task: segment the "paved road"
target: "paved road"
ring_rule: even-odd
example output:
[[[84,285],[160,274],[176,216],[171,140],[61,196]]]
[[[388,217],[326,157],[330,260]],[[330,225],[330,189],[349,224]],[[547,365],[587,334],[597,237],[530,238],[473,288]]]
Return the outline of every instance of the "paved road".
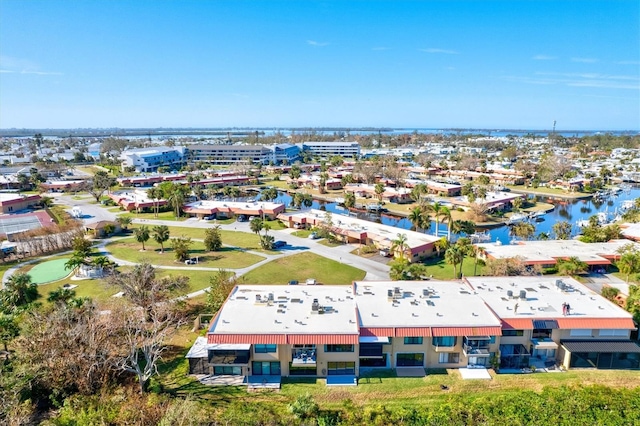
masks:
[[[357,245],[343,245],[336,247],[329,247],[319,244],[319,240],[304,239],[291,235],[294,229],[284,229],[271,231],[275,239],[285,241],[288,245],[280,251],[284,253],[278,257],[299,253],[307,250],[327,258],[353,266],[366,272],[365,281],[389,280],[389,267],[383,263],[358,256],[350,253],[352,251],[357,248]],[[207,229],[215,225],[211,222],[192,219],[180,222],[168,220],[134,219],[133,222],[137,224],[145,224],[151,226],[162,225]],[[236,222],[226,225],[220,225],[222,230],[238,231],[251,233],[250,227],[248,222]],[[264,256],[264,253],[258,253],[259,255]],[[283,282],[287,282],[286,278]]]
[[[71,215],[71,211],[74,206],[78,206],[83,211],[83,217],[79,218],[86,224],[101,221],[114,221],[118,213],[109,211],[101,205],[96,203],[94,197],[88,194],[84,193],[74,197],[74,196],[58,193],[46,194],[53,197],[56,203],[68,206],[67,210]]]

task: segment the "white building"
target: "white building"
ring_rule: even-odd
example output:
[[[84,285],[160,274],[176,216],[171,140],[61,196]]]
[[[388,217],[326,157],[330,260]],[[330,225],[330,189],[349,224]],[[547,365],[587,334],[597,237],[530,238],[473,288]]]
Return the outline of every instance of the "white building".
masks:
[[[133,149],[125,151],[121,154],[122,165],[122,169],[130,167],[134,167],[137,172],[156,172],[158,167],[165,166],[169,167],[182,165],[184,161],[184,147],[154,147],[152,148],[145,148]]]

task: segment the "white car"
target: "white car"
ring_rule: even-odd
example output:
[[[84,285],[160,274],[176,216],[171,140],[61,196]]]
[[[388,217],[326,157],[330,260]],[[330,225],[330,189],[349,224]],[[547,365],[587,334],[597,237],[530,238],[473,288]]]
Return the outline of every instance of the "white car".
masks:
[[[306,280],[306,285],[316,285],[316,280],[312,278],[310,278]]]

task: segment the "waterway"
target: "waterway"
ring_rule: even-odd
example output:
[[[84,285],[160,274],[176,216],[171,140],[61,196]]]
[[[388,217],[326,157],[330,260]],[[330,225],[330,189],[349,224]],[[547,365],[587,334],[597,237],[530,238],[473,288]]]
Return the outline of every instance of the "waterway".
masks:
[[[552,227],[556,222],[567,221],[573,225],[573,235],[577,235],[579,230],[576,224],[579,220],[584,220],[600,212],[605,212],[612,220],[619,211],[620,207],[625,200],[634,200],[640,197],[640,185],[625,190],[607,200],[600,202],[591,198],[576,200],[556,199],[538,196],[531,196],[532,199],[555,205],[554,210],[543,216],[540,222],[532,222],[536,228],[535,234],[546,233],[553,237]],[[314,200],[311,208],[329,211],[334,215],[357,216],[358,218],[396,227],[400,229],[412,229],[412,224],[408,219],[395,216],[387,213],[351,212],[336,203]],[[514,238],[510,235],[510,227],[503,225],[487,230],[493,242],[499,241],[506,244]],[[289,206],[291,202],[291,196],[285,193],[280,193],[276,201]],[[446,224],[439,223],[438,235],[446,236],[447,232]],[[432,221],[430,229],[425,231],[426,233],[435,234],[436,221]]]

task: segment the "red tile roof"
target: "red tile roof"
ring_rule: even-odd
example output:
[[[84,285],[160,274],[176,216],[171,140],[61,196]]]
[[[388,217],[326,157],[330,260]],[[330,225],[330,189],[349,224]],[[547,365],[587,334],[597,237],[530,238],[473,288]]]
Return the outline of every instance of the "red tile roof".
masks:
[[[524,330],[532,330],[533,326],[532,319],[512,318],[502,318],[501,320],[503,329]]]
[[[501,335],[501,327],[497,326],[491,326],[487,327],[436,327],[432,328],[433,336],[439,337],[446,336],[482,336]]]
[[[431,337],[432,333],[430,327],[400,327],[395,329],[395,337],[411,337],[418,336]]]
[[[566,317],[562,318],[556,318],[560,329],[634,329],[636,328],[632,319],[630,318],[587,318]]]

